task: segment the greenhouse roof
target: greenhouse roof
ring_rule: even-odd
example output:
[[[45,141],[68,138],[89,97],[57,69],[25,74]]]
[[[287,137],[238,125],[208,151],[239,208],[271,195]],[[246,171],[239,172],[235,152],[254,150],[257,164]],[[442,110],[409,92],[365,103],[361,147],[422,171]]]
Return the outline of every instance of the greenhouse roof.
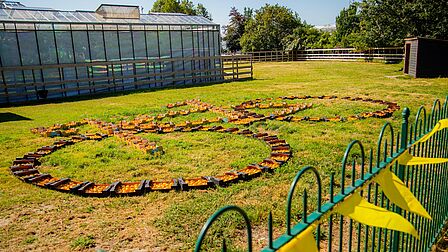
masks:
[[[26,22],[65,23],[84,23],[119,24],[148,24],[171,25],[217,25],[205,17],[199,16],[192,16],[176,13],[155,13],[145,14],[135,13],[135,9],[139,6],[106,5],[102,5],[98,8],[97,12],[93,11],[65,11],[46,9],[38,9],[21,6],[6,8],[1,8],[0,4],[0,22]],[[105,7],[110,11],[104,11]],[[129,12],[129,16],[125,14]]]

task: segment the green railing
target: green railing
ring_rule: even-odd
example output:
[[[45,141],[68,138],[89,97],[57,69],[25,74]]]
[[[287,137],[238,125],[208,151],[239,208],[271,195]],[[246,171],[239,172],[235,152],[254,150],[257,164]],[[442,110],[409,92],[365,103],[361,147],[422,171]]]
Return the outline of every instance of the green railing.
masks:
[[[397,159],[402,153],[409,152],[415,156],[431,158],[448,158],[448,127],[434,134],[427,142],[418,142],[422,137],[433,129],[440,120],[448,118],[448,96],[443,105],[438,99],[434,103],[431,114],[427,114],[423,105],[418,111],[414,122],[409,122],[410,110],[405,108],[402,114],[401,131],[395,134],[394,129],[389,122],[384,125],[379,136],[376,153],[371,150],[366,153],[361,142],[357,140],[350,143],[344,155],[340,174],[340,183],[336,182],[334,172],[330,177],[328,191],[323,188],[321,176],[316,168],[308,166],[299,171],[292,182],[287,198],[286,211],[286,232],[275,240],[273,238],[272,213],[268,214],[268,244],[261,251],[276,251],[291,241],[312,225],[316,226],[315,233],[315,240],[320,251],[362,251],[366,252],[383,251],[430,251],[436,241],[448,219],[448,163],[416,165],[411,166],[399,165]],[[367,201],[375,205],[399,214],[412,223],[419,234],[419,240],[408,234],[395,231],[361,224],[333,212],[334,207],[356,192],[360,193]],[[378,184],[372,183],[372,179],[383,170],[389,167],[406,185],[432,217],[432,221],[402,210],[388,199]],[[234,206],[227,206],[214,213],[203,227],[196,244],[195,251],[200,251],[209,228],[221,215],[228,211],[236,211],[244,217],[247,231],[247,250],[252,252],[252,244],[251,225],[246,213],[241,208]],[[304,189],[302,193],[301,219],[291,228],[292,203],[293,197],[298,187],[311,184],[308,177],[305,183],[301,183],[302,178],[310,174],[314,177],[317,186],[316,190]],[[313,205],[308,203],[310,193],[316,194],[317,203]],[[227,251],[227,246],[223,239],[222,251]],[[324,191],[329,193],[327,197],[323,197]],[[338,188],[339,192],[334,191]]]

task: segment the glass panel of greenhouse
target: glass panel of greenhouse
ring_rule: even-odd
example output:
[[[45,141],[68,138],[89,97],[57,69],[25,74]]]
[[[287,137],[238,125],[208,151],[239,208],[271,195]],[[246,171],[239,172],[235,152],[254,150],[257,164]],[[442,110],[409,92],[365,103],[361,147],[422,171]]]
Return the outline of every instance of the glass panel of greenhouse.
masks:
[[[0,104],[92,94],[100,92],[111,92],[220,81],[223,77],[220,56],[220,26],[203,17],[168,13],[159,13],[141,14],[138,6],[127,6],[103,4],[95,11],[63,11],[48,9],[26,7],[18,2],[0,1]]]

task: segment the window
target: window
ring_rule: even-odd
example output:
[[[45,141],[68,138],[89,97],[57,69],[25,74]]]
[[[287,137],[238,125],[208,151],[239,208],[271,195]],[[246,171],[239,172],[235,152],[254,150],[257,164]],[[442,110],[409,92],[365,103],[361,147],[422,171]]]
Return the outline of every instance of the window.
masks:
[[[157,31],[146,31],[146,35],[147,49],[148,55],[150,59],[159,58],[159,44],[158,40]]]
[[[20,49],[22,60],[23,65],[39,65],[39,60],[37,47],[36,36],[34,32],[35,31],[26,31],[22,32],[18,32],[18,34]]]
[[[147,58],[146,53],[146,49],[145,36],[144,31],[134,31],[132,32],[133,36],[134,52],[136,60],[137,59],[145,59]]]
[[[75,54],[75,62],[78,63],[85,63],[90,61],[90,54],[88,40],[87,32],[85,31],[73,31],[73,38]]]
[[[193,33],[190,31],[184,31],[182,32],[183,46],[183,56],[189,58],[193,57]],[[192,66],[194,61],[190,60],[185,60],[184,63],[184,67],[185,71],[191,71],[193,66]],[[192,77],[192,73],[187,73],[186,72],[185,77]],[[191,83],[193,81],[189,80],[185,82],[187,83]]]
[[[134,59],[133,52],[133,45],[132,41],[131,32],[127,31],[119,31],[119,43],[121,55],[121,60],[129,60]]]
[[[91,55],[91,60],[94,61],[105,61],[105,49],[103,43],[103,36],[101,31],[90,31],[88,32],[89,36],[89,39]]]
[[[0,31],[0,51],[2,63],[3,66],[20,66],[20,61],[18,47],[17,43],[16,34],[15,32]]]
[[[39,46],[39,50],[42,64],[57,64],[58,62],[56,53],[56,49],[53,31],[37,31],[38,42]]]
[[[171,53],[170,36],[168,31],[160,31],[159,34],[159,42],[160,54],[160,58],[167,58],[171,57]]]
[[[118,35],[116,31],[105,31],[104,33],[106,48],[106,57],[108,61],[119,60],[120,60],[120,51],[118,41]]]
[[[67,31],[55,31],[56,42],[58,55],[59,58],[59,62],[63,64],[66,63],[74,63],[73,47],[71,35],[71,32]]]

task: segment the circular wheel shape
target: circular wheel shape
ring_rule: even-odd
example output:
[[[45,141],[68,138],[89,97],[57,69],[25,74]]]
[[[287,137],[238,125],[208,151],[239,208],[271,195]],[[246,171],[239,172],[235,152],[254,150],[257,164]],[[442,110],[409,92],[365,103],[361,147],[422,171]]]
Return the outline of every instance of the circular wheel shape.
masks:
[[[356,120],[372,117],[384,118],[392,115],[399,107],[396,103],[370,99],[345,97],[339,99],[366,102],[388,105],[385,109],[372,112],[367,112],[345,118],[339,116],[331,118],[319,117],[314,118],[292,116],[297,112],[311,108],[313,104],[288,104],[284,100],[327,99],[338,99],[336,96],[287,96],[274,99],[270,98],[257,99],[244,102],[230,109],[214,105],[197,100],[190,100],[167,105],[168,109],[190,105],[191,109],[178,111],[169,110],[168,113],[151,116],[142,114],[131,121],[122,121],[118,123],[110,123],[98,120],[85,119],[79,122],[71,122],[64,124],[59,124],[46,128],[41,127],[32,129],[32,132],[48,137],[71,137],[56,141],[50,146],[44,146],[15,160],[10,168],[11,172],[17,177],[25,182],[41,187],[88,196],[98,197],[128,195],[139,195],[153,191],[159,191],[203,189],[219,186],[225,187],[232,183],[249,180],[260,175],[264,172],[272,172],[291,158],[291,146],[284,140],[280,139],[276,136],[265,133],[255,133],[248,129],[241,129],[234,127],[225,127],[217,124],[232,123],[238,125],[247,125],[258,121],[273,120],[297,122],[304,121],[318,122]],[[117,182],[110,184],[98,184],[86,181],[76,181],[69,178],[57,178],[39,172],[40,158],[67,146],[86,141],[100,141],[109,137],[117,137],[136,147],[146,154],[155,155],[163,155],[162,147],[139,136],[141,132],[164,134],[175,132],[194,132],[196,131],[205,131],[226,134],[236,134],[261,140],[267,144],[271,150],[270,156],[256,164],[251,164],[240,170],[227,172],[217,176],[205,176],[193,178],[170,178],[160,181],[145,180],[134,182]],[[189,122],[175,123],[171,122],[165,123],[159,122],[165,118],[171,118],[207,111],[217,113],[223,116],[212,119],[205,119]],[[78,134],[77,127],[87,124],[94,125],[100,130],[96,133],[83,135]],[[264,109],[272,108],[279,109],[267,115],[248,111],[253,108]]]

